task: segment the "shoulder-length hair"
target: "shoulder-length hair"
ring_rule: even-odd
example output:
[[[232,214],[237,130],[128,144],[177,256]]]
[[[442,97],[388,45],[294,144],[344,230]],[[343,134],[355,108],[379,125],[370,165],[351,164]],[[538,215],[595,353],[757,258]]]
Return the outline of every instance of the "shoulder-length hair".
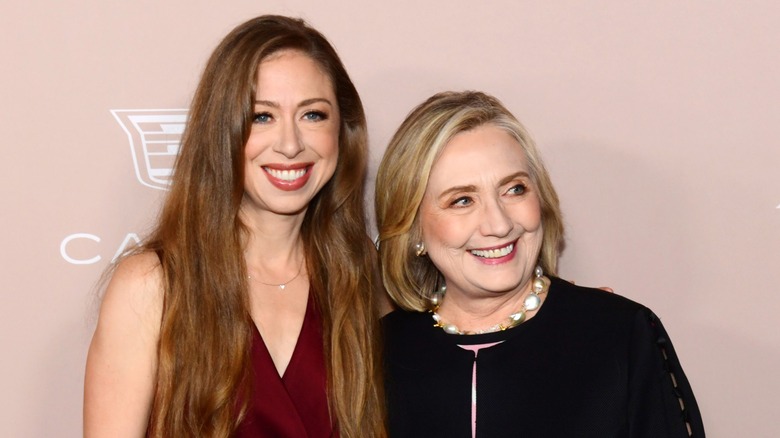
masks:
[[[164,274],[164,306],[158,350],[159,360],[149,428],[149,436],[230,436],[246,413],[248,380],[252,378],[250,356],[252,331],[243,247],[247,231],[238,214],[244,190],[244,148],[252,126],[258,66],[263,60],[282,50],[298,50],[315,60],[332,81],[340,112],[339,153],[335,174],[309,205],[301,230],[312,292],[323,319],[323,336],[331,414],[342,437],[384,436],[381,369],[377,359],[376,318],[372,297],[375,254],[366,235],[363,187],[367,160],[367,128],[362,102],[340,59],[324,36],[301,20],[279,16],[260,16],[238,26],[224,38],[210,57],[194,96],[168,195],[157,226],[142,249],[158,253]]]
[[[538,261],[546,273],[555,275],[558,256],[563,244],[563,226],[558,197],[533,140],[523,126],[495,97],[479,92],[468,91],[464,92],[445,92],[434,95],[414,109],[400,126],[391,140],[378,170],[375,195],[380,255],[384,285],[389,295],[398,306],[406,310],[423,311],[429,307],[429,299],[440,281],[439,272],[428,257],[417,257],[414,245],[422,240],[418,214],[432,167],[446,144],[457,134],[488,124],[494,125],[504,130],[519,142],[528,164],[530,177],[539,195],[543,228],[543,240]]]

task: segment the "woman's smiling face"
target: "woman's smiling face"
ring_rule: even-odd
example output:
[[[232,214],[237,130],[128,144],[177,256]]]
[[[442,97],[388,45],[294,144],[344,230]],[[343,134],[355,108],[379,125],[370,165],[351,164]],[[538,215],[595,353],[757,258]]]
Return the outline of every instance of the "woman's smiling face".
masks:
[[[457,134],[446,145],[432,168],[420,209],[419,217],[423,240],[431,260],[444,277],[447,285],[447,294],[462,294],[466,297],[476,298],[524,290],[532,279],[543,237],[540,202],[521,145],[506,131],[492,124],[485,125]]]
[[[340,121],[338,104],[331,79],[311,57],[299,51],[285,50],[271,56],[259,64],[254,109],[255,115],[250,134],[245,147],[245,193],[243,205],[245,209],[268,211],[278,214],[296,214],[304,212],[310,202],[334,174],[337,162]]]

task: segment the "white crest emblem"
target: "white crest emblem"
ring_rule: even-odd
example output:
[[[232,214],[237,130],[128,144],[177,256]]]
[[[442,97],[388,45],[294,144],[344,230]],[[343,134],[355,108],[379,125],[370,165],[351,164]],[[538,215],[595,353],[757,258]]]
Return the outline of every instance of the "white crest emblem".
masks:
[[[181,109],[158,109],[154,110],[110,110],[128,136],[137,178],[141,184],[161,190],[167,190],[173,171],[173,165],[178,152],[182,134],[187,120],[187,110]]]

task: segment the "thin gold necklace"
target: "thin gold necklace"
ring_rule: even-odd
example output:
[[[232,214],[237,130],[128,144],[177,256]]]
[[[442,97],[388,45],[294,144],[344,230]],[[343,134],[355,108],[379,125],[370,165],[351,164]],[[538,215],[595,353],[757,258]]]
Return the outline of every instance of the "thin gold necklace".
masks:
[[[285,282],[281,283],[267,283],[262,281],[257,278],[254,278],[251,274],[247,273],[247,278],[256,282],[264,285],[269,286],[279,287],[280,290],[284,290],[288,284],[298,278],[302,271],[303,261],[306,258],[302,256],[297,273],[289,280]]]

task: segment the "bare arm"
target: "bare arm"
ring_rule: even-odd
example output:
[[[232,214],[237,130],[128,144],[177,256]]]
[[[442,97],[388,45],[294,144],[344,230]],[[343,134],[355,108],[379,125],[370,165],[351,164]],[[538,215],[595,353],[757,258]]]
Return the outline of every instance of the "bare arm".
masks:
[[[149,253],[132,256],[122,261],[114,273],[104,296],[97,325],[89,350],[86,369],[84,401],[84,437],[144,437],[146,433],[157,367],[157,347],[163,300],[162,271],[155,253]]]

